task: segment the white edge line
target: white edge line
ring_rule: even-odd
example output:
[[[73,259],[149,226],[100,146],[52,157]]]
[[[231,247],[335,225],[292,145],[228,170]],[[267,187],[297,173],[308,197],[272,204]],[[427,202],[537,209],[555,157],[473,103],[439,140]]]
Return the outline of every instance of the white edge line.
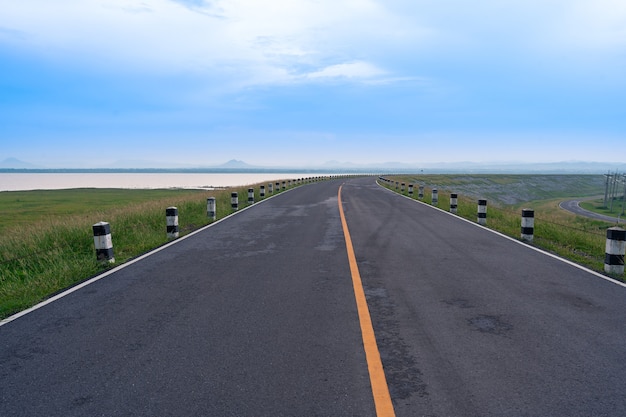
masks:
[[[130,260],[124,263],[76,285],[29,308],[8,317],[0,321],[0,327],[43,307],[87,286],[123,269],[152,255],[180,242],[213,226],[237,214],[245,211],[273,198],[300,187],[294,187],[265,198],[228,215],[205,226],[175,240],[167,243],[144,254]],[[305,186],[309,184],[302,184],[299,186]]]
[[[466,222],[472,225],[498,235],[511,241],[560,261],[603,279],[609,282],[626,288],[626,283],[618,281],[571,261],[531,245],[479,224],[444,210],[408,196],[396,192],[382,185],[376,179],[376,184],[380,187],[390,192],[444,213],[449,215],[455,218]]]

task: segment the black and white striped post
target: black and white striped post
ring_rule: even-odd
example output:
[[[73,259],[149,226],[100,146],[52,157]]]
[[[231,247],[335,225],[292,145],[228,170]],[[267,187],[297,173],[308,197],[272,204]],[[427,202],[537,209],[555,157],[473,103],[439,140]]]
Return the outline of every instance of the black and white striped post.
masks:
[[[408,192],[409,196],[412,196],[414,191],[413,187],[415,186],[413,184],[409,184],[408,187]]]
[[[405,184],[403,181],[401,184],[401,192],[404,193],[405,189]]]
[[[208,198],[207,199],[207,216],[209,219],[216,220],[216,198],[214,197],[210,197]]]
[[[527,241],[532,242],[534,238],[534,210],[530,209],[522,209],[521,228],[521,239]]]
[[[276,185],[275,189],[276,187],[276,191],[277,193],[280,192],[280,182],[276,182],[275,185]]]
[[[487,200],[483,199],[479,199],[478,201],[477,216],[477,220],[478,224],[482,225],[486,225],[487,215]]]
[[[399,188],[399,183],[397,180],[395,183],[395,189],[398,190]]]
[[[419,199],[423,199],[424,197],[424,187],[423,185],[419,185],[418,190],[418,197]]]
[[[231,192],[231,208],[236,211],[237,209],[238,211],[238,193],[236,192]]]
[[[268,190],[269,194],[273,194],[273,183],[269,182],[271,183],[268,183]]]
[[[248,204],[253,204],[254,202],[254,190],[253,188],[249,188],[248,191]]]
[[[285,190],[286,188],[286,181],[282,181],[282,190]]]
[[[435,187],[433,190],[432,188],[432,198],[431,202],[433,206],[437,206],[438,204],[438,191]]]
[[[261,199],[265,198],[265,187],[266,186],[262,185],[260,187],[260,197]]]
[[[604,268],[606,273],[620,275],[624,273],[624,260],[626,249],[626,230],[619,227],[612,227],[607,229],[607,233]]]
[[[178,211],[177,207],[168,207],[166,210],[166,223],[167,237],[170,239],[174,239],[179,237]]]
[[[102,222],[97,223],[92,226],[93,230],[95,250],[97,259],[100,261],[106,261],[110,263],[115,263],[112,241],[110,227],[109,223],[101,221]]]
[[[450,196],[450,212],[454,214],[458,213],[457,212],[458,202],[458,195],[455,193],[451,193]]]

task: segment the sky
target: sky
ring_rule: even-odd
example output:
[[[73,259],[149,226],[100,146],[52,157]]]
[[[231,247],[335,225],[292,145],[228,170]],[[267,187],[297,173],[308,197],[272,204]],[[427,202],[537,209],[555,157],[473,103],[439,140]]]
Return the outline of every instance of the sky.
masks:
[[[375,0],[18,0],[0,0],[0,161],[10,157],[47,167],[100,167],[119,161],[148,160],[171,164],[216,165],[235,158],[256,165],[306,166],[335,161],[369,164],[391,161],[415,164],[464,161],[481,162],[508,161],[535,162],[579,161],[624,162],[626,158],[626,2],[622,0]]]

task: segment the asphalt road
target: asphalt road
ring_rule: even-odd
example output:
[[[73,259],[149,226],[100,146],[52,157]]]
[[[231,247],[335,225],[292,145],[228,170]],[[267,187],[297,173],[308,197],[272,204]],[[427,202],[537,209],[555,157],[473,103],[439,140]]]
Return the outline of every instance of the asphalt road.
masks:
[[[0,411],[1,416],[169,415],[244,416],[370,416],[375,414],[336,195],[343,179],[304,186],[264,202],[42,308],[0,327]],[[343,205],[367,299],[391,397],[397,416],[626,416],[623,384],[626,377],[626,322],[623,318],[626,289],[575,267],[438,210],[380,188],[372,178],[348,179],[342,189]]]
[[[575,199],[571,200],[567,200],[560,203],[559,207],[574,214],[586,217],[605,221],[610,222],[617,222],[619,217],[615,217],[592,212],[584,209],[579,206],[580,202],[585,201],[582,199]]]

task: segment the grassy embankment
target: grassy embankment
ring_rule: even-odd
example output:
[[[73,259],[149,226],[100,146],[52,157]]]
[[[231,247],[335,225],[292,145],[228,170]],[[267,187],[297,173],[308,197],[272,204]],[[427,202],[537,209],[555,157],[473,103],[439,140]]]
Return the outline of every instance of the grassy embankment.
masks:
[[[413,198],[418,198],[418,185],[423,185],[425,189],[423,202],[431,204],[432,188],[438,188],[439,201],[438,208],[449,212],[450,193],[458,193],[458,215],[472,221],[477,221],[477,198],[484,198],[488,200],[487,216],[487,227],[520,240],[521,208],[527,208],[535,210],[535,225],[533,245],[599,272],[604,273],[606,229],[617,224],[590,219],[574,215],[558,207],[559,202],[569,198],[596,196],[604,192],[602,176],[580,175],[399,175],[385,177],[406,184],[404,194],[408,194],[408,183],[415,184]],[[395,190],[395,184],[382,183],[387,187]],[[619,281],[625,278],[615,276]]]
[[[179,213],[179,228],[181,236],[210,223],[206,211],[206,199],[215,196],[217,217],[222,218],[232,213],[230,196],[233,191],[239,192],[239,208],[247,206],[248,188],[255,188],[255,201],[259,201],[259,185],[213,191],[181,190],[73,189],[69,190],[9,192],[0,192],[0,319],[29,307],[57,292],[159,246],[167,242],[165,219],[165,209],[170,206],[177,206]],[[116,264],[104,264],[96,261],[92,225],[100,221],[110,222]],[[270,196],[266,184],[266,197]]]

